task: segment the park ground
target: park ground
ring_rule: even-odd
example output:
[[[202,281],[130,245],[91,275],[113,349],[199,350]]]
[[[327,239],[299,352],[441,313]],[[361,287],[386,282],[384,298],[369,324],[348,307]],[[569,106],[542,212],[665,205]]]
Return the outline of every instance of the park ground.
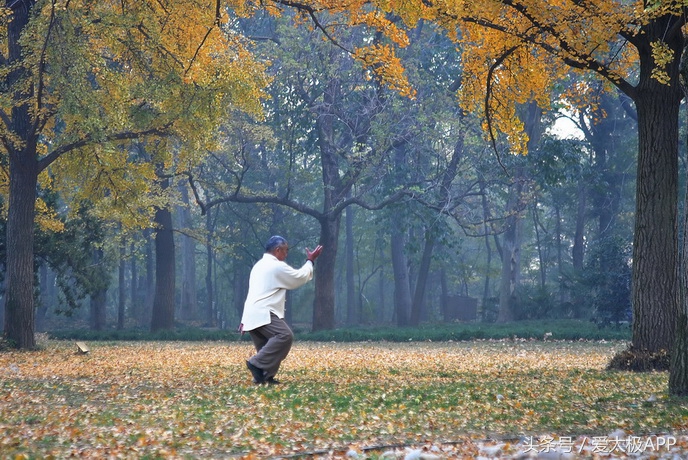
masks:
[[[282,384],[273,386],[254,385],[244,363],[253,351],[249,342],[88,342],[89,353],[80,353],[73,341],[44,340],[39,351],[0,351],[0,458],[400,458],[415,459],[480,458],[683,458],[688,449],[688,401],[667,396],[667,372],[634,373],[605,370],[612,355],[628,346],[622,341],[558,341],[513,339],[446,342],[368,343],[297,342],[279,374]]]

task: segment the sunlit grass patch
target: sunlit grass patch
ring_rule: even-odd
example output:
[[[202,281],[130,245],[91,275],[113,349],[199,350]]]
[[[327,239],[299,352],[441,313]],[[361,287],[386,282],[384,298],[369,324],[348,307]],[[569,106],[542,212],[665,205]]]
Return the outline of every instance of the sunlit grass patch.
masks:
[[[254,386],[244,363],[253,351],[248,343],[91,343],[89,355],[77,355],[71,343],[53,342],[39,352],[5,352],[0,354],[0,452],[9,456],[26,454],[31,457],[64,456],[179,457],[276,456],[307,452],[343,452],[350,446],[416,445],[428,442],[449,443],[457,450],[474,438],[516,438],[543,433],[560,436],[605,435],[619,429],[627,433],[684,432],[688,424],[688,403],[666,396],[667,373],[631,373],[605,370],[610,357],[627,345],[620,342],[538,342],[508,340],[442,343],[296,343],[279,375],[282,386]]]

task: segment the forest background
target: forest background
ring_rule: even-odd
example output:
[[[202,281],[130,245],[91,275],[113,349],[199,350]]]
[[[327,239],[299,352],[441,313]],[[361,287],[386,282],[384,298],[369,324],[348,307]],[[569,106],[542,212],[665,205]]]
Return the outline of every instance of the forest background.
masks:
[[[102,5],[75,10],[72,2],[37,3],[38,9],[9,2],[3,17],[7,28],[4,105],[4,144],[8,157],[8,223],[14,222],[12,198],[33,196],[18,190],[16,152],[38,146],[34,170],[38,192],[35,250],[37,330],[88,324],[91,329],[138,327],[172,329],[179,321],[208,327],[235,328],[240,314],[248,273],[268,235],[282,233],[291,241],[291,264],[300,264],[299,249],[318,241],[326,247],[313,284],[289,297],[290,322],[323,331],[345,324],[415,324],[460,319],[459,305],[467,306],[473,321],[504,321],[537,318],[575,318],[606,323],[630,321],[631,264],[638,142],[638,124],[628,94],[574,72],[556,73],[550,60],[515,56],[508,43],[480,80],[473,72],[482,55],[457,45],[456,32],[436,25],[407,10],[385,16],[373,9],[354,14],[280,2],[253,10],[253,4],[192,6],[199,15],[195,27],[179,19],[181,9]],[[560,116],[570,117],[582,137],[564,140],[549,131]],[[621,38],[602,49],[609,66],[626,58],[627,43]],[[12,270],[7,281],[23,276],[22,289],[32,288],[33,271]],[[12,127],[34,125],[31,139],[14,139]],[[521,87],[521,101],[497,90],[497,84]],[[20,247],[16,228],[7,237],[8,258]],[[677,16],[664,10],[651,12],[648,20]],[[16,315],[11,288],[4,314]],[[628,79],[643,82],[643,73],[630,67]],[[5,331],[13,336],[15,318],[6,321]],[[661,69],[661,49],[650,54]],[[660,70],[651,76],[661,85],[665,76]],[[346,34],[331,35],[347,22]],[[466,30],[460,39],[478,41]],[[402,35],[401,24],[414,24]],[[37,93],[34,106],[24,102]],[[400,45],[393,55],[389,42]]]

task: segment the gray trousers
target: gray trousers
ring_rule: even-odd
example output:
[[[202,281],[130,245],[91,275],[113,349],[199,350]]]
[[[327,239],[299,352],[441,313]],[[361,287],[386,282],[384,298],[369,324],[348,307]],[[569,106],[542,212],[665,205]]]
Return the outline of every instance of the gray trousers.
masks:
[[[285,321],[279,318],[275,315],[271,313],[271,323],[250,331],[249,332],[257,353],[249,359],[250,363],[259,368],[264,370],[266,379],[276,375],[280,367],[281,363],[287,356],[291,348],[293,341],[293,333]]]

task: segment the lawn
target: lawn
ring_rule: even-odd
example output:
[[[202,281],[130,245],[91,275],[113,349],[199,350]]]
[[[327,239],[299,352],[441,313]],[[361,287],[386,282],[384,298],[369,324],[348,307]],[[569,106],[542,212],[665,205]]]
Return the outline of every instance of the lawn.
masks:
[[[49,341],[37,352],[7,351],[0,353],[0,458],[98,457],[131,458],[249,458],[253,457],[468,458],[487,456],[531,455],[552,450],[581,453],[588,457],[610,456],[624,457],[624,451],[668,456],[672,449],[687,449],[688,401],[667,397],[667,373],[630,373],[604,370],[613,353],[627,347],[624,342],[586,341],[528,341],[516,339],[461,342],[361,343],[297,342],[280,372],[281,386],[254,386],[244,363],[253,351],[247,342],[90,342],[88,354],[79,354],[73,341]]]

